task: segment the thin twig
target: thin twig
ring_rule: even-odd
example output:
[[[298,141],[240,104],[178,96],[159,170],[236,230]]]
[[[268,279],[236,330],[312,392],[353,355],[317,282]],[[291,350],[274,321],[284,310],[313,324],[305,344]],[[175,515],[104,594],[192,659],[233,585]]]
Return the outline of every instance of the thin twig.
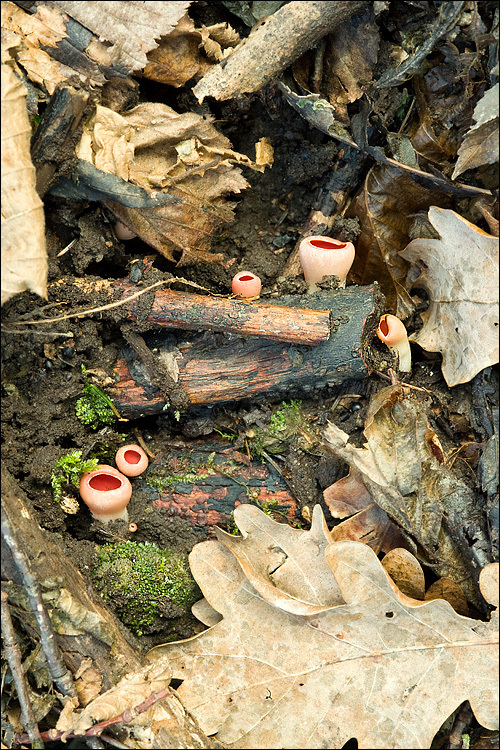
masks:
[[[167,279],[159,281],[137,292],[130,296],[109,304],[95,308],[87,309],[75,313],[71,313],[64,315],[46,319],[24,321],[18,320],[6,321],[7,324],[12,324],[21,326],[28,325],[37,325],[43,323],[52,323],[58,321],[82,317],[118,307],[127,303],[139,297],[152,289],[164,284],[171,284],[175,282],[181,282],[204,291],[210,291],[205,288],[195,283],[182,278],[177,277],[172,279]]]
[[[2,631],[5,657],[9,666],[16,689],[21,711],[21,719],[33,748],[45,748],[35,717],[30,700],[24,673],[21,654],[13,626],[8,600],[7,592],[1,591],[1,609]]]
[[[50,620],[41,595],[39,584],[31,572],[28,558],[19,546],[7,513],[2,508],[1,517],[1,532],[3,540],[9,547],[15,564],[20,574],[40,631],[40,640],[51,675],[59,690],[65,695],[76,697],[76,691],[71,674],[66,667],[61,656]]]
[[[469,702],[465,701],[462,705],[454,721],[453,727],[449,737],[449,740],[447,746],[448,750],[460,750],[463,746],[463,741],[462,736],[472,717],[472,711]]]
[[[125,709],[121,714],[115,717],[95,724],[84,732],[77,734],[73,732],[65,733],[67,732],[51,729],[41,733],[41,737],[47,741],[53,741],[61,739],[64,735],[64,740],[70,739],[76,737],[84,737],[89,738],[99,736],[102,738],[106,737],[102,733],[105,729],[111,726],[122,723],[130,724],[136,716],[146,711],[154,705],[165,698],[174,695],[173,691],[168,687],[156,693],[151,693],[146,700],[137,706],[129,709]],[[27,740],[26,735],[16,735],[14,739],[17,745]],[[117,744],[116,747],[123,747],[123,745]]]

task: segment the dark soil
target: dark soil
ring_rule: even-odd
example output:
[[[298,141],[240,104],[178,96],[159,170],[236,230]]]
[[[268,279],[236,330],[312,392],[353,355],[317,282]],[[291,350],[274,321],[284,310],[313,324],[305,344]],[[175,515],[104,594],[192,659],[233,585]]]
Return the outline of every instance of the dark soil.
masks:
[[[75,414],[75,403],[82,391],[81,366],[110,375],[122,341],[118,326],[97,317],[63,321],[48,333],[35,326],[21,334],[2,333],[3,438],[2,458],[34,505],[38,521],[58,542],[91,585],[100,545],[121,540],[149,541],[184,554],[212,534],[213,520],[202,510],[168,514],[159,494],[144,479],[132,480],[135,487],[129,514],[138,530],[132,534],[124,522],[114,522],[105,527],[91,518],[85,505],[71,516],[53,501],[50,478],[57,459],[76,447],[87,453],[98,444],[110,464],[117,447],[124,442],[136,442],[138,433],[154,455],[170,458],[191,450],[192,442],[219,441],[219,450],[236,449],[247,458],[248,433],[256,426],[269,424],[271,410],[281,405],[264,402],[227,404],[216,408],[201,408],[181,414],[178,421],[172,413],[116,424],[102,436],[80,423]],[[140,241],[118,242],[112,230],[113,217],[97,204],[45,197],[51,281],[66,276],[86,274],[104,278],[125,278],[133,261],[149,256],[160,271],[180,275],[217,293],[228,294],[233,275],[242,268],[259,274],[265,294],[274,290],[299,232],[308,217],[322,181],[335,164],[341,148],[295,113],[270,87],[264,95],[248,95],[239,103],[216,103],[211,107],[221,131],[229,137],[235,150],[254,157],[254,145],[262,136],[270,137],[274,150],[274,166],[261,174],[248,171],[249,188],[237,198],[235,221],[217,237],[213,250],[224,254],[223,262],[177,268]],[[253,457],[252,466],[264,465],[282,496],[282,507],[291,522],[306,525],[313,503],[322,503],[329,526],[334,523],[322,499],[322,489],[347,473],[347,467],[324,452],[318,442],[306,451],[299,434],[273,456],[281,469],[281,476],[266,460]],[[436,408],[432,425],[449,456],[463,439],[485,445],[484,413],[472,394],[471,384],[449,389],[441,376],[439,355],[426,354],[414,346],[415,359],[411,384],[431,390]],[[302,401],[302,412],[317,436],[330,418],[349,434],[354,445],[362,444],[362,432],[369,396],[389,383],[384,374],[390,364],[386,352],[377,342],[381,375],[375,372],[363,381],[355,381]],[[189,612],[175,611],[172,618],[165,610],[141,640],[145,649],[168,640],[186,638],[202,628]],[[140,101],[161,100],[180,111],[208,111],[208,105],[199,106],[186,87],[180,92],[140,80]],[[4,305],[4,320],[33,319],[39,309],[44,317],[48,308],[37,296],[23,292]],[[482,385],[490,409],[498,409],[497,370],[492,370]],[[454,466],[461,477],[475,487],[474,470],[459,460]],[[224,525],[230,522],[230,505],[221,505],[217,523]],[[355,240],[357,223],[347,219],[342,228]],[[233,502],[249,501],[241,487],[230,496]],[[236,444],[221,437],[221,433],[239,436]],[[58,258],[58,253],[76,238],[71,250]],[[119,600],[105,603],[119,612]],[[208,496],[218,488],[208,486]]]

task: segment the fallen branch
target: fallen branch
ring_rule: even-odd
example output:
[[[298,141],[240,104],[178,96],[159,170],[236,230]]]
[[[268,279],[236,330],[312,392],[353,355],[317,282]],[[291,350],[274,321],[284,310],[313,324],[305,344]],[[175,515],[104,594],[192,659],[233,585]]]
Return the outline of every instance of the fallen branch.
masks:
[[[368,3],[355,0],[330,2],[313,0],[309,2],[292,1],[271,15],[235,49],[233,53],[219,64],[212,67],[192,90],[200,102],[207,96],[212,96],[222,101],[241,94],[258,91],[275,78],[321,38],[332,31],[349,18],[363,9]]]
[[[351,379],[358,379],[367,375],[366,346],[373,336],[381,312],[375,287],[354,287],[308,296],[308,304],[318,309],[330,310],[332,315],[332,333],[329,339],[314,347],[307,347],[258,339],[232,339],[221,345],[219,338],[205,335],[189,341],[178,341],[175,346],[159,342],[157,334],[151,344],[158,361],[175,379],[177,388],[185,394],[188,404],[194,405],[219,403],[263,396],[270,399],[292,397],[295,393],[310,394],[327,386],[331,387]],[[151,382],[134,352],[125,347],[114,369],[116,384],[105,389],[123,416],[132,418],[161,412],[169,400]],[[302,297],[280,299],[282,306],[290,306],[302,301]]]
[[[193,331],[208,330],[250,336],[256,336],[273,340],[309,345],[315,345],[326,341],[330,335],[330,311],[305,307],[288,307],[262,302],[241,300],[163,289],[145,298],[134,294],[139,287],[128,282],[115,282],[104,279],[76,278],[69,283],[62,280],[50,286],[49,293],[56,294],[59,301],[69,299],[73,302],[81,300],[95,299],[106,300],[114,307],[118,306],[116,299],[125,300],[119,307],[118,315],[114,314],[113,319],[120,321],[139,321],[144,325]],[[98,309],[102,312],[112,308],[102,304]]]

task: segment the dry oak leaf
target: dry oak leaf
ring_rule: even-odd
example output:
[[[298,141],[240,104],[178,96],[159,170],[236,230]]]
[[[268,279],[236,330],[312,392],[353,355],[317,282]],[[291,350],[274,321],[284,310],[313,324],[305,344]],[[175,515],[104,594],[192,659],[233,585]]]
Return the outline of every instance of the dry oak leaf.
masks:
[[[470,381],[478,372],[499,362],[499,318],[498,309],[499,297],[498,276],[499,254],[499,239],[485,232],[453,211],[430,206],[428,214],[429,221],[439,234],[440,239],[415,239],[399,254],[407,261],[423,264],[420,275],[413,285],[422,287],[428,292],[430,301],[428,310],[421,314],[424,324],[422,329],[409,337],[427,351],[442,352],[442,373],[448,385],[453,386]]]
[[[234,521],[243,535],[238,537],[216,528],[217,537],[237,558],[248,580],[263,598],[277,607],[295,614],[312,615],[343,602],[340,591],[324,558],[324,552],[332,540],[320,506],[316,505],[313,511],[311,529],[307,531],[292,528],[287,524],[278,524],[254,505],[244,504],[234,508]]]
[[[1,300],[2,304],[15,294],[28,289],[46,298],[47,271],[48,267],[45,240],[45,229],[43,205],[36,191],[36,171],[31,161],[30,150],[31,128],[26,107],[27,90],[8,64],[1,64],[1,132],[2,142],[1,165],[1,206],[2,212],[1,235],[1,257],[2,275]]]
[[[340,542],[329,545],[324,554],[346,603],[311,616],[291,614],[263,599],[249,582],[235,556],[221,542],[209,541],[196,545],[190,555],[191,570],[207,599],[224,619],[190,640],[155,647],[147,656],[171,671],[173,678],[182,681],[177,691],[182,701],[205,732],[231,748],[341,748],[348,739],[356,737],[359,748],[428,748],[444,720],[464,701],[468,699],[478,721],[487,728],[498,727],[497,670],[498,613],[487,623],[459,616],[446,601],[418,602],[403,595],[388,577],[372,549],[358,542]],[[498,563],[485,566],[479,579],[485,596],[497,605]]]
[[[498,99],[500,86],[498,83],[487,91],[479,101],[474,109],[473,118],[475,123],[466,134],[458,151],[458,159],[452,177],[454,179],[467,170],[486,164],[494,163],[499,160],[499,103]]]

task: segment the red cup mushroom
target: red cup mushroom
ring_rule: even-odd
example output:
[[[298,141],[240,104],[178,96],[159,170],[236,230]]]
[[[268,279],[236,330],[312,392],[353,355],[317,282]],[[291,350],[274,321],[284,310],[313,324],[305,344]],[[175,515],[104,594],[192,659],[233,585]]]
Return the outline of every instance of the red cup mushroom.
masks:
[[[301,241],[299,248],[299,256],[305,279],[309,286],[308,292],[312,293],[318,290],[317,284],[326,276],[335,275],[340,279],[339,287],[345,287],[345,280],[354,260],[355,254],[354,245],[350,242],[344,242],[325,236],[310,236]]]
[[[135,444],[129,444],[121,447],[116,453],[115,460],[117,468],[125,475],[130,477],[137,476],[144,472],[149,463],[148,458],[144,450],[139,446]]]
[[[377,335],[380,340],[387,345],[390,350],[398,356],[398,369],[402,372],[406,373],[411,371],[411,351],[406,329],[401,320],[395,316],[390,314],[386,314],[381,317],[377,331]]]
[[[79,489],[81,498],[89,508],[93,517],[104,523],[114,520],[121,519],[128,522],[127,506],[132,494],[132,487],[127,477],[112,466],[101,465],[91,472],[83,474],[80,480]]]
[[[233,277],[232,284],[232,294],[248,298],[259,297],[262,285],[260,278],[251,272],[245,271],[240,271]]]

